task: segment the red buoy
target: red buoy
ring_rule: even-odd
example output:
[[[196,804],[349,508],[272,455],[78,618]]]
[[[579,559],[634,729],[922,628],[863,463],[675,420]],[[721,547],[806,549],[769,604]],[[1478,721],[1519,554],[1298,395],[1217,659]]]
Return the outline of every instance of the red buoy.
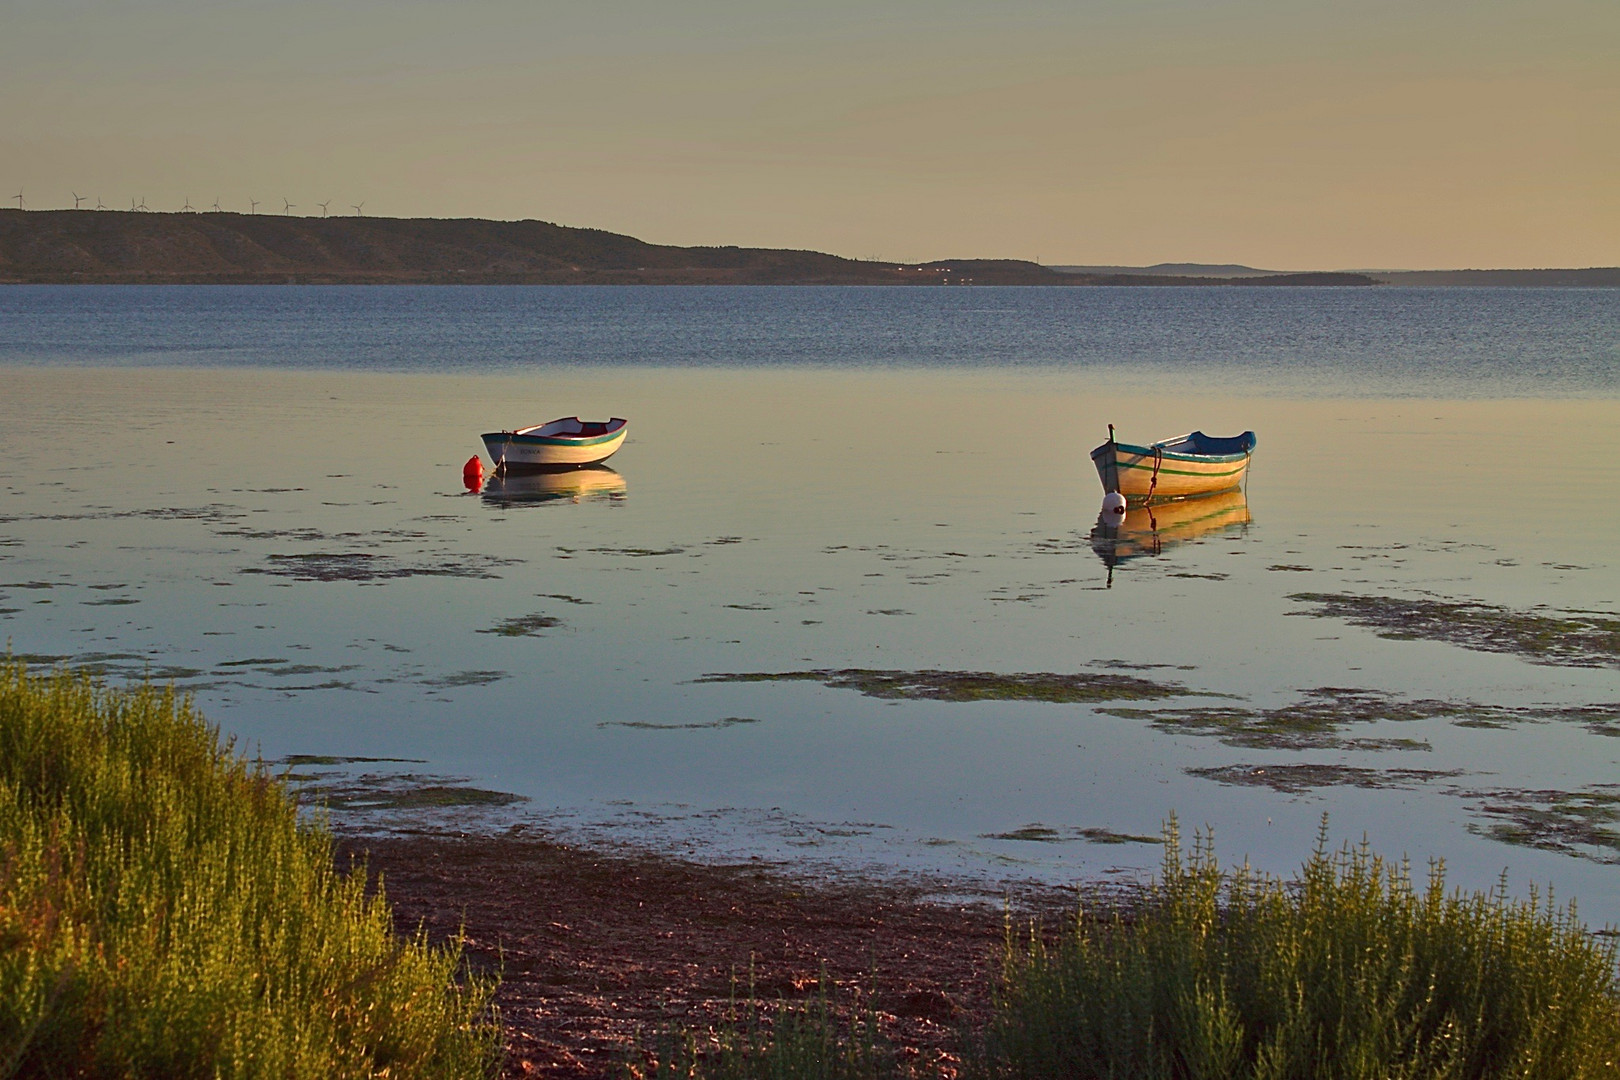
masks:
[[[463,470],[463,478],[466,488],[471,492],[476,493],[481,490],[484,471],[483,463],[480,456],[474,454],[465,464]]]

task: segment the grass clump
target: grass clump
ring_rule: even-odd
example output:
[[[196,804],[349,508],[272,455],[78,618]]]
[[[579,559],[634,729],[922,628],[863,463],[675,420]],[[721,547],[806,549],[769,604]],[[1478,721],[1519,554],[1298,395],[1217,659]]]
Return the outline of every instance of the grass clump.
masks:
[[[423,937],[396,938],[384,897],[365,895],[365,874],[336,874],[329,835],[301,825],[284,787],[261,765],[249,765],[173,689],[106,690],[83,674],[29,675],[22,662],[0,663],[0,1075],[50,1077],[471,1077],[491,1075],[497,1063],[497,1028],[487,1008],[493,986],[473,976],[458,980],[459,951],[430,948]]]
[[[629,1080],[879,1080],[903,1076],[895,1055],[878,1034],[876,1015],[867,1009],[841,1024],[824,977],[817,997],[811,1002],[781,1006],[771,1017],[762,1016],[752,989],[743,1009],[733,1000],[729,1015],[716,1031],[702,1037],[689,1030],[670,1030],[657,1040],[645,1063],[627,1068]]]
[[[1129,917],[1081,918],[1056,944],[1009,939],[994,1017],[985,1035],[983,1071],[997,1077],[1343,1080],[1614,1077],[1620,1069],[1620,998],[1613,945],[1599,945],[1576,921],[1573,911],[1539,900],[1509,901],[1504,892],[1466,896],[1445,891],[1443,866],[1434,865],[1425,888],[1414,888],[1406,865],[1389,865],[1362,846],[1329,853],[1325,832],[1295,883],[1220,868],[1209,844],[1201,839],[1185,857],[1173,821],[1166,830],[1163,872]]]

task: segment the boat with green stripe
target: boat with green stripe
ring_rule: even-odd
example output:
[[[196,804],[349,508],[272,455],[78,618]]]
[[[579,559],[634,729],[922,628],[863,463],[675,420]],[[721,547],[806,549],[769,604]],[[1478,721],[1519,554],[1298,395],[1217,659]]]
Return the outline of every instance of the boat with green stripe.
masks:
[[[509,431],[485,433],[481,437],[498,473],[588,466],[605,460],[621,447],[626,435],[627,421],[621,417],[605,421],[583,421],[575,416]]]
[[[1192,498],[1238,489],[1243,482],[1258,439],[1252,430],[1233,437],[1210,436],[1198,431],[1141,446],[1117,441],[1111,424],[1109,440],[1090,453],[1106,493],[1118,493],[1133,503]]]

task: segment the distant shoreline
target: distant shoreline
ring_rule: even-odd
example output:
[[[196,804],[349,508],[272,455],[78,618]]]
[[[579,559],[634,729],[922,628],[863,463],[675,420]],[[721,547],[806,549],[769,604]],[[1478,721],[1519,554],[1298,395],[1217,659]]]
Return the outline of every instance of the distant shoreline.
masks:
[[[819,252],[781,249],[652,245],[629,236],[534,221],[352,217],[319,218],[227,213],[175,213],[0,210],[0,284],[329,284],[868,285],[1221,286],[1225,285],[1372,286],[1378,282],[1364,274],[1324,273],[1261,275],[1237,282],[1195,275],[1066,272],[1020,260],[955,259],[913,264],[848,259]]]
[[[1239,265],[1163,264],[1151,267],[1053,266],[1012,259],[950,259],[911,264],[845,258],[819,252],[784,249],[655,245],[623,235],[538,221],[361,217],[299,217],[265,214],[0,209],[0,284],[700,285],[1105,286],[1147,287],[1310,286],[1491,286],[1620,287],[1620,268],[1516,270],[1273,272]]]

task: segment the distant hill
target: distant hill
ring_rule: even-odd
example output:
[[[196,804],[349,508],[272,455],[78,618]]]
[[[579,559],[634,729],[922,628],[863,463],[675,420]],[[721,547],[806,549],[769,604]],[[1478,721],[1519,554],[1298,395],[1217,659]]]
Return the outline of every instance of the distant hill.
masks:
[[[0,210],[0,282],[11,283],[615,284],[1162,285],[1222,285],[1228,278],[1136,272],[1064,272],[1021,260],[945,260],[916,265],[856,260],[811,251],[728,247],[682,247],[650,244],[628,236],[537,221],[355,217],[316,218],[266,214]],[[1355,274],[1305,274],[1243,278],[1241,284],[1324,285],[1374,285],[1373,278]]]

